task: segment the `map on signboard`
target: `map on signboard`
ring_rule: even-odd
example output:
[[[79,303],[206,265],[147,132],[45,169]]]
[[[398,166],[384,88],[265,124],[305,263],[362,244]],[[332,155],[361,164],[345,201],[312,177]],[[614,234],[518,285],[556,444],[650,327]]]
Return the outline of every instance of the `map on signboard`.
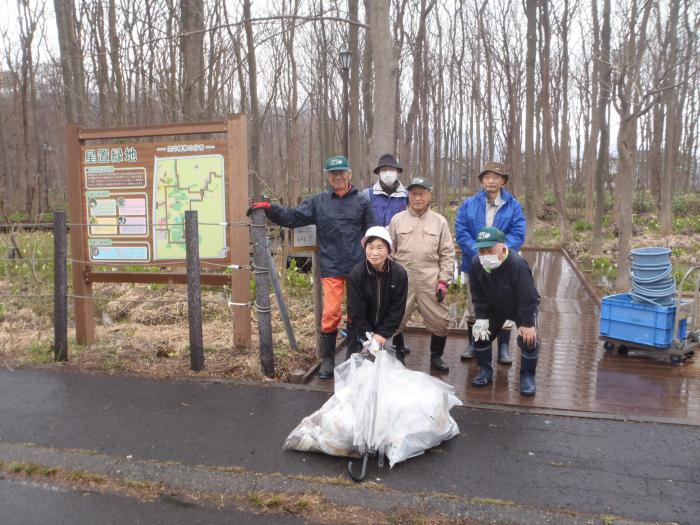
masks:
[[[200,258],[222,258],[227,256],[226,237],[226,229],[224,169],[224,157],[218,154],[181,157],[155,157],[154,168],[154,260],[186,259],[184,222],[186,210],[198,211]]]

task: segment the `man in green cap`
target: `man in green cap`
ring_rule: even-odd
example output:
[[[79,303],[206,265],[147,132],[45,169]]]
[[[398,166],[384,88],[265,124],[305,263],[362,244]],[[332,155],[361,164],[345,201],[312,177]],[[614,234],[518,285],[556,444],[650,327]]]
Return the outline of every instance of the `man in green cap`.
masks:
[[[495,227],[484,227],[476,235],[476,246],[479,254],[473,258],[469,271],[469,282],[476,320],[472,330],[475,354],[479,367],[479,373],[472,381],[472,386],[481,387],[488,385],[493,379],[492,356],[492,341],[498,337],[498,333],[505,320],[512,319],[517,327],[518,332],[517,343],[521,352],[520,379],[520,393],[525,396],[534,396],[536,391],[535,374],[538,359],[539,345],[537,333],[537,317],[540,298],[528,263],[516,252],[507,247],[505,234]]]
[[[405,353],[403,331],[414,310],[418,308],[431,335],[430,348],[432,368],[442,372],[448,372],[449,368],[442,358],[447,337],[450,319],[447,305],[444,301],[449,283],[452,279],[455,256],[455,249],[449,224],[443,216],[431,210],[432,187],[423,177],[414,177],[408,186],[409,208],[393,216],[388,228],[394,247],[394,259],[407,270],[409,281],[408,295],[405,312],[399,329],[393,340],[397,356],[402,361]]]
[[[333,377],[337,330],[341,321],[346,279],[355,265],[366,259],[361,243],[367,229],[376,224],[369,201],[358,193],[357,189],[350,183],[352,173],[348,159],[343,156],[334,156],[325,161],[325,170],[330,188],[324,192],[313,195],[294,208],[287,208],[267,202],[254,202],[250,209],[263,209],[270,220],[284,227],[293,228],[315,224],[317,229],[318,255],[323,291],[322,336],[322,363],[318,373],[320,379],[329,379]],[[352,342],[358,340],[348,319],[348,340]]]

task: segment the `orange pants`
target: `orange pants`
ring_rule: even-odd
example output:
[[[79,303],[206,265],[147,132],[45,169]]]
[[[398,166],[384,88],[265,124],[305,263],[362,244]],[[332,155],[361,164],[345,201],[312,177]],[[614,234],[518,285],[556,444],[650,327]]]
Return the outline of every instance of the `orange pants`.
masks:
[[[326,278],[322,278],[323,296],[322,332],[329,333],[336,331],[341,321],[342,315],[342,309],[345,293],[346,278],[342,277],[330,277]]]

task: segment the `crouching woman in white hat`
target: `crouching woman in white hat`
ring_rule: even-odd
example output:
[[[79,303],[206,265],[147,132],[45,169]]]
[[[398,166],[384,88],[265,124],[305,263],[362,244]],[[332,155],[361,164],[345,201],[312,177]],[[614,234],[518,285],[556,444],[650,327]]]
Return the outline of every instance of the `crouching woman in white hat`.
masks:
[[[379,226],[375,226],[368,229],[361,242],[366,258],[352,269],[348,279],[348,316],[354,329],[348,332],[356,334],[357,340],[349,341],[347,357],[361,349],[360,339],[364,339],[366,333],[372,334],[372,340],[381,347],[395,334],[399,327],[405,311],[408,289],[408,277],[405,269],[389,257],[392,251],[392,240],[386,228]]]

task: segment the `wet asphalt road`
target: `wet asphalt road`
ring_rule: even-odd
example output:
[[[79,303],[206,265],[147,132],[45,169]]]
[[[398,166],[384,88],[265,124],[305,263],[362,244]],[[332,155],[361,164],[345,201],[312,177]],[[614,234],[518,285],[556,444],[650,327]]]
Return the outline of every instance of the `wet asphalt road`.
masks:
[[[151,502],[139,502],[133,499],[109,494],[100,494],[92,492],[74,492],[39,483],[29,483],[0,480],[0,522],[4,525],[33,525],[44,523],[55,525],[95,524],[106,525],[145,524],[190,525],[198,524],[209,525],[227,524],[254,525],[288,525],[303,524],[307,522],[292,516],[265,516],[248,514],[232,509],[221,509],[182,504],[184,503],[162,499]]]
[[[640,520],[700,524],[700,427],[507,413],[460,408],[452,411],[463,433],[434,451],[395,466],[394,470],[371,468],[370,476],[395,489],[419,492],[441,492],[504,499],[541,507],[566,508],[582,512],[612,513]],[[131,377],[90,375],[42,370],[0,371],[0,441],[95,450],[102,454],[194,464],[240,466],[257,472],[334,476],[344,473],[348,460],[321,455],[283,451],[281,447],[287,434],[302,418],[316,410],[329,396],[325,393],[288,388],[182,381],[154,381]]]

